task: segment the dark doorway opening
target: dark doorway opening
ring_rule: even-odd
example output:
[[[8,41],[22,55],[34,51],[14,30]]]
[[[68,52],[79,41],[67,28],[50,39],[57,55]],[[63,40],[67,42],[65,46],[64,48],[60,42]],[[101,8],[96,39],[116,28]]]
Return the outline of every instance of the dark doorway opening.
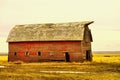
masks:
[[[91,55],[90,57],[91,52],[92,51],[88,50],[86,52],[86,59],[87,61],[91,61]]]
[[[65,56],[66,62],[70,62],[70,57],[68,52],[65,52]]]

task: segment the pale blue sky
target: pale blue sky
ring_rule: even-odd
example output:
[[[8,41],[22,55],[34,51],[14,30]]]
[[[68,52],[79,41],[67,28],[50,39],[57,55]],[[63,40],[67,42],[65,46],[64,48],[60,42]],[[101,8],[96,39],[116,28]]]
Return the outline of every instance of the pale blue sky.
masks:
[[[0,0],[0,52],[8,52],[8,45],[6,41],[8,35],[11,28],[12,29],[15,25],[22,24],[26,24],[45,23],[52,23],[70,22],[89,21],[95,21],[94,23],[89,26],[91,30],[93,35],[93,39],[92,46],[93,51],[116,51],[120,51],[120,36],[119,38],[120,32],[120,0]]]

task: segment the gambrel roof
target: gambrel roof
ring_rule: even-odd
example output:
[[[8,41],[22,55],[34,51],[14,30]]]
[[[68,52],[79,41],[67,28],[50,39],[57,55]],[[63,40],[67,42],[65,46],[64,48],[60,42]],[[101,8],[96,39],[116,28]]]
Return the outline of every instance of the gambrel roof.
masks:
[[[7,41],[8,42],[15,42],[30,41],[69,41],[78,40],[76,41],[83,40],[84,38],[85,31],[85,27],[86,27],[90,24],[94,22],[92,21],[85,21],[83,22],[76,22],[62,23],[58,23],[52,24],[54,23],[40,24],[31,24],[21,25],[17,25],[13,28],[9,34]]]

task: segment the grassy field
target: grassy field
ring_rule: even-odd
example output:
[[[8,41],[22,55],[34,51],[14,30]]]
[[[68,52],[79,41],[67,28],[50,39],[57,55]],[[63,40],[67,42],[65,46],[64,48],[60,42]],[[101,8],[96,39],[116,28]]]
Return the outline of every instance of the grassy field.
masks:
[[[5,68],[0,68],[0,80],[119,80],[120,78],[120,54],[110,54],[106,53],[108,54],[93,54],[93,62],[83,62],[85,63],[73,62],[69,63],[63,62],[47,62],[33,63],[29,63],[15,64],[11,62],[8,63],[7,60],[7,56],[0,56],[0,66],[5,66]],[[74,73],[55,73],[56,72],[51,73],[48,71],[66,71],[73,72],[74,70]],[[76,72],[82,72],[80,73],[75,73]],[[43,71],[47,71],[48,72],[43,72]]]

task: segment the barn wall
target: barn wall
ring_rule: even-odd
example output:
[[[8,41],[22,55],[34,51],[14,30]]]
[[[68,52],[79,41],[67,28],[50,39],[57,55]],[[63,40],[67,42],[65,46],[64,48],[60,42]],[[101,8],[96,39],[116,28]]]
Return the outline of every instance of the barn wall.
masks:
[[[89,51],[90,53],[90,59],[87,61],[92,61],[92,53],[91,46],[91,42],[87,42],[83,41],[82,43],[82,47],[83,59],[86,60],[86,51]]]
[[[52,42],[48,41],[44,41],[42,42],[9,42],[9,61],[15,61],[19,60],[27,62],[31,62],[46,61],[53,61],[57,60],[64,61],[66,60],[65,56],[65,52],[68,52],[69,53],[70,61],[82,61],[83,57],[82,58],[81,42],[79,41],[56,41],[54,42],[50,41]],[[38,52],[38,51],[42,53],[41,54],[39,57]],[[26,55],[26,53],[28,50],[29,55]],[[16,56],[15,54],[16,51]]]

